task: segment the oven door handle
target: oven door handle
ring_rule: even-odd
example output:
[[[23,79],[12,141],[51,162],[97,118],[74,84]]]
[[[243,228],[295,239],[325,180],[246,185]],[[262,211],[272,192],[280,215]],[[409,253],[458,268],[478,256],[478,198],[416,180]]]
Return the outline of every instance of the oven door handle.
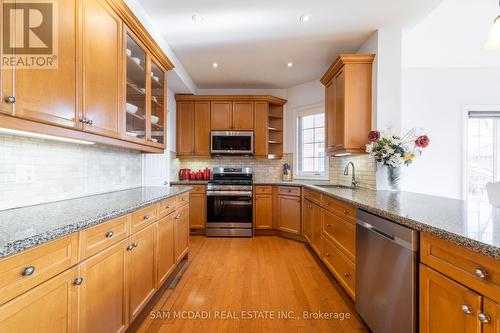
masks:
[[[213,192],[207,191],[207,196],[218,197],[237,196],[243,197],[247,197],[252,198],[252,192],[246,192],[234,191],[221,191]]]

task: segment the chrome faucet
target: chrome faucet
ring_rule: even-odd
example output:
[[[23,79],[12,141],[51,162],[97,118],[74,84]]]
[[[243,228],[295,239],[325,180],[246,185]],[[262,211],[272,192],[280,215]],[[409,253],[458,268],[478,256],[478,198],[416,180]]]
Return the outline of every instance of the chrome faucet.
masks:
[[[349,167],[351,164],[352,168],[352,179],[351,186],[356,189],[358,182],[355,175],[355,167],[353,162],[351,160],[346,166],[344,170],[344,175],[347,176],[349,175]]]

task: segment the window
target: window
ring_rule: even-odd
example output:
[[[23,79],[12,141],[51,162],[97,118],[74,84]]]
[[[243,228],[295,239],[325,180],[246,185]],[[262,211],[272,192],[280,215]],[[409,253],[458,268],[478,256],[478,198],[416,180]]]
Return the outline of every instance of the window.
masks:
[[[489,182],[500,181],[500,112],[490,111],[470,111],[467,126],[468,130],[467,145],[467,199],[471,201],[480,202],[488,201],[485,184]]]
[[[322,106],[300,111],[297,114],[297,144],[296,163],[297,167],[295,176],[299,178],[326,179],[328,170],[327,165],[327,159],[325,156],[325,120],[324,107]]]

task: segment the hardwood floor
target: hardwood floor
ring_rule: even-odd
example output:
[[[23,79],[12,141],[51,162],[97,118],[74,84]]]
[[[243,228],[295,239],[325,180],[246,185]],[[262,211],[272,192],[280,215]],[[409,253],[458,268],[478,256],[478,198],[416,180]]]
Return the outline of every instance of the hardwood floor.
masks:
[[[353,303],[337,282],[331,280],[304,244],[274,236],[261,236],[247,239],[233,238],[208,238],[201,236],[192,236],[189,256],[190,264],[176,288],[172,290],[166,290],[154,307],[150,315],[138,327],[138,332],[171,332],[175,333],[194,332],[320,332],[368,332],[364,325],[355,313]],[[334,313],[346,319],[307,319],[302,316],[304,311],[311,312]],[[211,316],[207,319],[197,318],[173,318],[180,314],[187,316]],[[287,312],[292,319],[279,318],[279,312]],[[260,319],[249,319],[248,315],[260,316]]]

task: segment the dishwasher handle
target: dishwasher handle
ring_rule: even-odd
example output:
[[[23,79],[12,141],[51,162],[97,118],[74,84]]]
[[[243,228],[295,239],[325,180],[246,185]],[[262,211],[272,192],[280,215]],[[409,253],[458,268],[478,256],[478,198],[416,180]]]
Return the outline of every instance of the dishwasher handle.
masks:
[[[364,221],[358,220],[357,219],[357,224],[361,227],[362,227],[372,232],[377,234],[382,237],[399,245],[407,249],[412,250],[413,250],[414,246],[409,242],[396,236],[387,233],[378,229],[372,225]]]

